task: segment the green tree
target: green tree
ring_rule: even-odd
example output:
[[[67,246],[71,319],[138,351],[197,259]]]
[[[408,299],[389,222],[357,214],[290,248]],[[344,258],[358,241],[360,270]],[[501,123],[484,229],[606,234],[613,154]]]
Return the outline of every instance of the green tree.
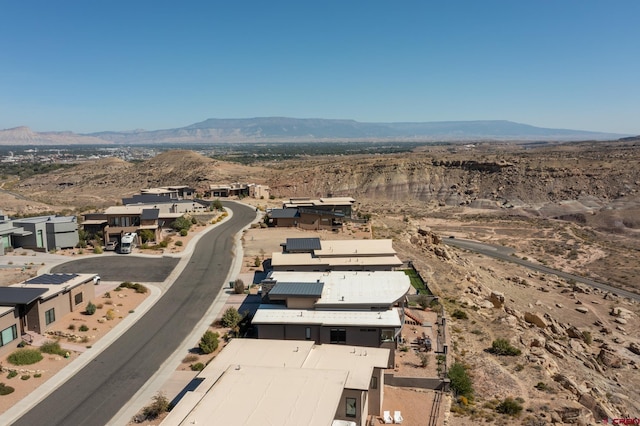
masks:
[[[181,216],[173,221],[171,224],[171,228],[179,232],[180,231],[184,230],[188,231],[190,228],[192,224],[190,220],[183,216]]]
[[[234,293],[237,294],[243,294],[245,290],[245,285],[242,279],[236,279],[234,282]]]
[[[229,307],[224,313],[221,320],[221,324],[225,327],[232,328],[230,329],[235,329],[238,325],[242,319],[242,316],[235,307]]]
[[[456,397],[459,396],[463,396],[470,400],[473,398],[473,388],[471,378],[470,378],[464,365],[456,362],[450,368],[448,372],[448,376],[450,380],[450,385]]]
[[[204,354],[209,354],[213,352],[218,348],[219,342],[219,334],[209,330],[204,333],[199,342],[199,347]]]
[[[148,229],[142,229],[139,234],[142,242],[142,243],[146,243],[155,240],[155,234],[152,230]]]
[[[213,201],[211,205],[212,207],[212,209],[221,210],[223,210],[223,206],[221,201],[219,200],[221,199],[217,199]]]

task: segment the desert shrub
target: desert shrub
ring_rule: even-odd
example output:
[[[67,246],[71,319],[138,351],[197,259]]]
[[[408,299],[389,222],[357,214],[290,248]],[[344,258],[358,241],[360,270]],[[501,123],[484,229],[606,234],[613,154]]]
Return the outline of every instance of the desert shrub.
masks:
[[[511,398],[506,398],[496,407],[496,411],[500,413],[505,414],[512,416],[516,416],[520,414],[523,408],[523,406],[517,401]]]
[[[72,331],[76,329],[76,326],[73,324],[71,324],[67,327],[69,328],[67,329]]]
[[[202,336],[199,343],[199,347],[203,353],[208,354],[212,353],[218,348],[219,342],[219,334],[208,330]]]
[[[17,376],[18,374],[19,373],[15,370],[10,370],[7,376],[7,379],[10,379]]]
[[[21,378],[21,380],[27,380],[31,378],[31,376],[29,375],[22,375]]]
[[[201,371],[205,368],[205,364],[201,363],[203,362],[199,362],[191,365],[190,364],[190,369],[193,371]]]
[[[259,256],[256,256],[254,260],[254,265],[255,267],[259,267],[261,264],[261,260]]]
[[[35,373],[33,377],[35,378],[39,378],[43,376],[42,375],[41,373]]]
[[[491,348],[487,349],[487,352],[497,355],[516,356],[521,354],[521,350],[513,346],[505,339],[500,338],[493,341]]]
[[[221,203],[220,199],[217,199],[213,201],[211,205],[213,209],[220,210],[224,209],[223,208],[222,201]]]
[[[196,355],[192,354],[188,355],[181,361],[184,363],[193,363],[199,359],[200,358]]]
[[[155,233],[152,231],[148,229],[142,229],[139,234],[142,242],[146,243],[155,239]]]
[[[592,345],[591,344],[593,340],[591,333],[588,331],[583,331],[582,334],[584,342],[588,345]]]
[[[191,220],[183,216],[178,218],[171,223],[171,228],[178,232],[184,231],[188,231],[192,225]]]
[[[418,352],[418,354],[417,354],[420,361],[420,365],[422,368],[426,368],[429,364],[429,356],[426,354],[422,352]]]
[[[43,357],[40,351],[35,349],[20,349],[8,355],[7,361],[14,365],[28,365],[36,363],[42,360]]]
[[[548,391],[551,389],[543,382],[538,382],[534,387],[539,390],[542,391]]]
[[[184,229],[183,229],[181,230],[180,230],[179,234],[184,237],[188,235],[188,230]]]
[[[459,309],[457,309],[452,313],[452,317],[458,319],[464,319],[464,320],[468,319],[468,316],[466,312]]]
[[[417,299],[417,303],[420,305],[423,310],[427,308],[428,307],[430,302],[429,297],[425,294],[420,294]]]
[[[140,293],[143,294],[148,292],[148,288],[143,285],[139,283],[124,282],[122,283],[121,283],[119,287],[123,288],[127,288],[135,290],[136,293]]]
[[[236,328],[242,319],[241,314],[233,307],[229,307],[224,313],[221,320],[222,327],[227,327],[232,329]]]
[[[234,282],[234,293],[237,294],[243,294],[245,290],[245,285],[242,279],[236,279]]]
[[[40,351],[44,353],[64,356],[66,352],[66,351],[61,348],[59,342],[55,341],[45,341],[40,348]]]
[[[471,379],[464,365],[460,363],[456,362],[450,368],[448,372],[448,376],[450,380],[450,386],[456,396],[464,396],[469,400],[473,400],[473,388]]]
[[[7,395],[13,393],[15,389],[13,387],[9,386],[8,386],[4,383],[0,383],[0,395]]]
[[[113,320],[115,317],[115,313],[113,309],[109,309],[106,313],[105,316],[107,320]]]
[[[153,402],[149,405],[143,408],[143,414],[146,419],[154,419],[165,412],[169,411],[170,406],[170,402],[163,393],[160,392],[153,397]]]
[[[183,241],[179,240],[175,242],[175,245],[179,247],[183,246]]]
[[[103,249],[99,246],[95,246],[93,249],[93,253],[96,254],[101,254],[103,253]]]
[[[79,330],[79,331],[84,332],[88,331],[89,329],[89,327],[87,325],[84,324],[80,325]]]
[[[105,292],[103,296],[103,298],[107,298],[107,299],[111,298],[110,292]]]
[[[97,308],[96,305],[91,302],[90,302],[86,305],[85,312],[88,315],[94,315],[96,311]]]

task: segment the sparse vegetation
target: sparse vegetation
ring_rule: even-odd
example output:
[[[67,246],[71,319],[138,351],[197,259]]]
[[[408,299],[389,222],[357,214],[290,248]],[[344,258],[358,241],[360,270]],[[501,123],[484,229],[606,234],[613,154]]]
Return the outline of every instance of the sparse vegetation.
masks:
[[[219,334],[208,330],[203,335],[200,340],[199,345],[200,350],[205,354],[209,354],[217,350],[219,343]]]
[[[2,395],[2,396],[10,394],[14,392],[15,390],[13,387],[9,386],[2,382],[0,382],[0,395]]]
[[[199,362],[190,365],[190,369],[193,371],[201,371],[205,368],[205,364],[201,363],[203,362]]]
[[[88,331],[89,329],[89,327],[87,325],[84,324],[80,325],[79,330],[79,331],[84,332]]]
[[[464,320],[468,319],[468,316],[466,312],[462,310],[458,309],[457,309],[451,314],[453,318]]]
[[[450,380],[451,389],[456,397],[463,396],[469,400],[473,400],[474,393],[471,379],[464,365],[460,363],[456,362],[449,368],[448,377]]]
[[[97,309],[96,305],[91,302],[90,302],[86,305],[85,312],[88,315],[94,315]]]
[[[512,416],[518,416],[523,409],[523,407],[520,402],[509,397],[505,399],[496,407],[496,411],[502,414],[506,414]]]
[[[223,327],[227,327],[233,329],[235,329],[242,320],[242,316],[235,307],[229,307],[224,313],[221,319],[221,323]]]
[[[136,293],[139,293],[144,294],[148,292],[148,288],[145,286],[139,283],[124,282],[119,285],[120,288],[127,288],[135,290]]]
[[[20,349],[8,355],[7,361],[14,365],[29,365],[34,364],[42,360],[43,357],[40,351],[36,349]]]
[[[160,392],[154,396],[151,404],[143,408],[142,415],[143,413],[144,419],[142,420],[151,420],[155,419],[162,414],[169,411],[170,407],[170,402],[166,396]]]
[[[56,341],[45,341],[40,348],[40,351],[44,353],[56,355],[64,356],[66,352],[65,350],[61,348],[60,344]]]
[[[495,355],[512,356],[517,356],[521,354],[521,350],[511,345],[508,340],[500,338],[493,341],[491,348],[487,349],[487,352],[491,353]]]

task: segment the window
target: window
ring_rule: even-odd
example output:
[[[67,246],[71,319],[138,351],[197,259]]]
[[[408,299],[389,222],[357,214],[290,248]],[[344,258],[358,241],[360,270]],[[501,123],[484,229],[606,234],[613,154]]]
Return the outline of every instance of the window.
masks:
[[[77,305],[83,302],[83,293],[81,292],[74,296],[74,301],[76,306]]]
[[[378,387],[378,377],[376,376],[372,376],[371,378],[370,389],[377,389]]]
[[[346,330],[344,329],[333,328],[331,329],[330,330],[330,343],[339,344],[346,344]]]
[[[45,324],[48,325],[54,322],[55,320],[55,308],[53,308],[51,309],[46,311],[45,314]]]
[[[16,339],[17,337],[17,328],[15,324],[3,330],[0,334],[0,346],[3,346]]]
[[[306,340],[310,340],[311,338],[311,329],[310,327],[306,327],[305,332],[305,336]]]
[[[356,404],[356,399],[347,397],[346,400],[346,416],[349,417],[356,417],[357,408]]]
[[[394,330],[392,329],[383,329],[381,333],[381,340],[384,342],[389,342],[394,340]]]

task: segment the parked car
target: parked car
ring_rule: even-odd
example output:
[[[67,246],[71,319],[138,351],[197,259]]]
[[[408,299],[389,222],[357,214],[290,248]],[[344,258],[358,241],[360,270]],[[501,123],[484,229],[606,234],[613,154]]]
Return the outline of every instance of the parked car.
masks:
[[[105,246],[105,250],[108,251],[115,251],[117,247],[118,244],[117,241],[108,241]]]

